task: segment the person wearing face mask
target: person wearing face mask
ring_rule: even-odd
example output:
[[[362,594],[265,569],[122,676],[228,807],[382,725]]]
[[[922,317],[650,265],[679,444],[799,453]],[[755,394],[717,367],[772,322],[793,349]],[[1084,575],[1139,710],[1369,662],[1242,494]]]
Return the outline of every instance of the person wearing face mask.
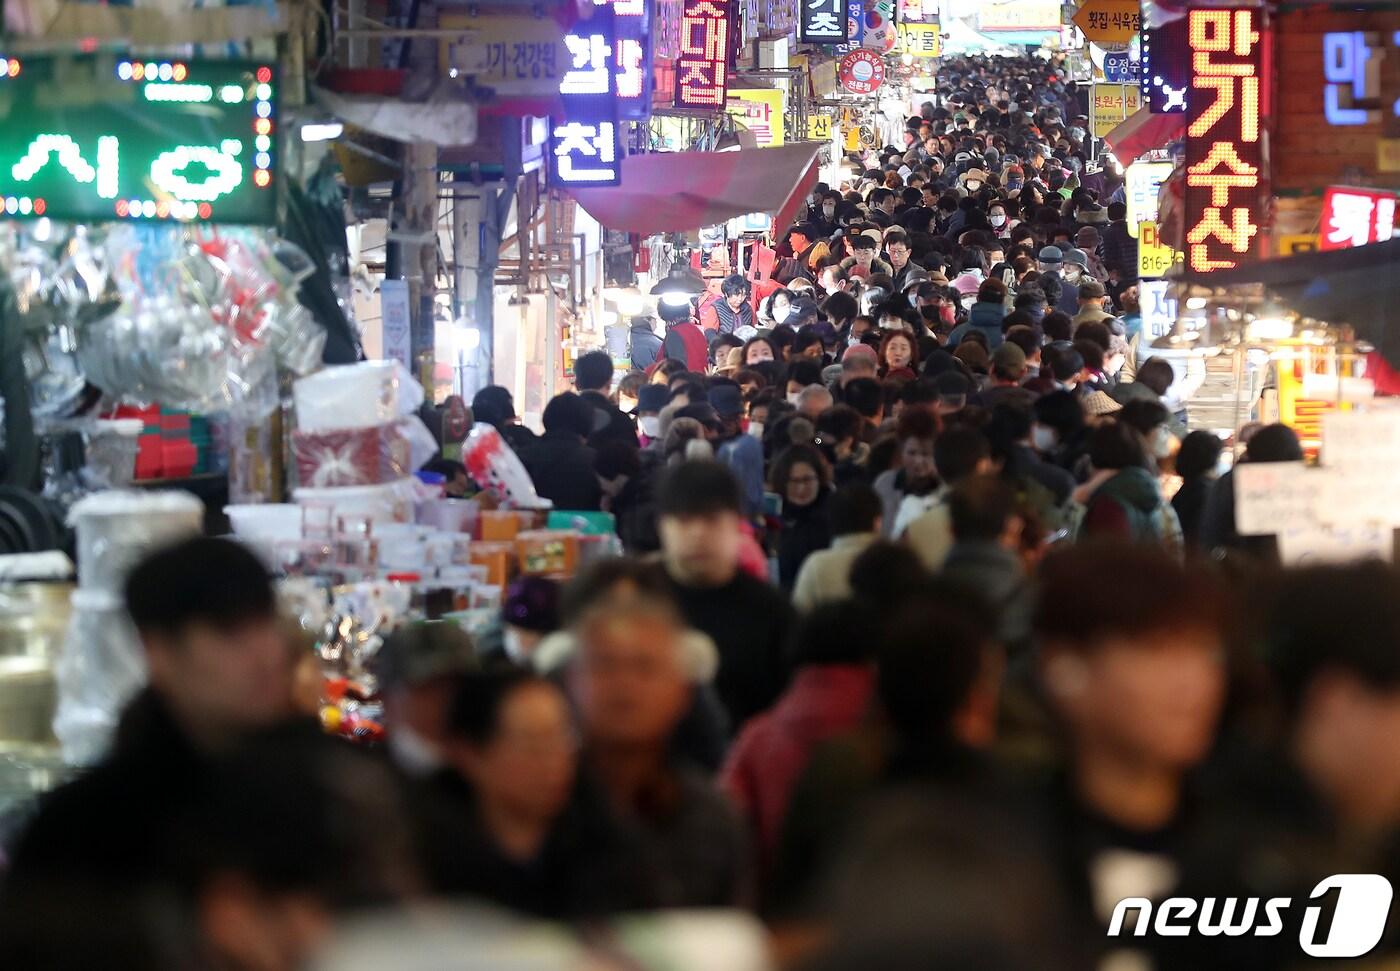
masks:
[[[997,238],[1003,240],[1008,240],[1012,230],[1018,223],[1008,217],[1005,204],[1000,202],[993,202],[988,209],[988,220]]]
[[[841,227],[836,217],[841,203],[841,197],[839,193],[834,191],[827,191],[820,200],[818,205],[814,208],[809,221],[814,229],[818,238],[829,238]]]
[[[1004,189],[1008,195],[1014,195],[1020,192],[1025,183],[1025,175],[1024,170],[1019,164],[1011,164],[1004,169],[1002,180]]]
[[[779,359],[774,343],[762,336],[752,338],[744,345],[742,363],[745,368],[764,362],[772,362]]]
[[[651,447],[653,443],[659,442],[661,436],[660,425],[660,413],[667,403],[668,393],[665,386],[653,384],[649,384],[638,389],[637,423],[639,443],[644,448]]]
[[[969,195],[978,193],[987,180],[987,173],[983,169],[974,167],[967,170],[960,178],[960,183]]]
[[[1064,285],[1056,308],[1074,317],[1081,308],[1079,297],[1079,284],[1091,278],[1087,276],[1088,259],[1084,251],[1071,247],[1063,251],[1063,261],[1060,270]]]
[[[762,306],[761,317],[770,322],[773,327],[787,322],[794,297],[788,289],[779,289],[771,294]]]
[[[850,282],[847,272],[842,269],[839,262],[831,261],[822,266],[818,274],[818,284],[823,294],[828,297],[837,293],[845,292],[848,288]]]

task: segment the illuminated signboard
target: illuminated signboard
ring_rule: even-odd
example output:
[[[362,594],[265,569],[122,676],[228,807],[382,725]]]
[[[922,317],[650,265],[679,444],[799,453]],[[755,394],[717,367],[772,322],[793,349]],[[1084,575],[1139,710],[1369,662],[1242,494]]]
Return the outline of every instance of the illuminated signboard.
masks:
[[[157,58],[140,61],[109,55],[0,57],[0,99],[7,111],[0,129],[0,215],[7,217],[47,216],[70,221],[162,220],[268,224],[275,221],[277,82],[272,66],[255,62]]]
[[[1397,198],[1396,193],[1338,187],[1331,187],[1325,190],[1321,223],[1320,248],[1324,250],[1343,249],[1391,239],[1395,231]]]
[[[618,118],[626,120],[644,120],[651,114],[651,80],[650,43],[651,23],[650,4],[645,0],[593,0],[597,6],[611,6],[614,17],[614,35],[616,40],[614,62],[617,72],[616,81]]]
[[[1378,123],[1386,113],[1400,118],[1400,97],[1388,105],[1382,100],[1381,66],[1387,55],[1381,33],[1376,31],[1327,32],[1323,37],[1324,109],[1329,125],[1352,126]],[[1392,32],[1390,40],[1395,48],[1400,49],[1400,30]]]
[[[885,77],[884,59],[872,50],[861,48],[846,55],[838,65],[838,80],[844,89],[857,94],[871,94],[881,86]]]
[[[847,42],[836,46],[834,53],[845,54],[861,46],[864,32],[864,5],[863,0],[846,0],[845,4],[847,25]]]
[[[569,67],[560,80],[559,89],[563,115],[552,120],[551,134],[552,180],[555,185],[615,185],[621,182],[622,143],[617,114],[617,75],[615,68],[616,39],[613,33],[613,11],[607,7],[597,7],[589,19],[575,24],[564,38],[570,52]]]
[[[977,29],[983,31],[1058,30],[1062,22],[1062,7],[1059,0],[1008,0],[1008,2],[996,3],[985,2],[979,5]]]
[[[680,51],[676,73],[675,103],[679,107],[722,108],[726,101],[727,67],[730,27],[728,0],[684,0],[680,37]]]
[[[1144,98],[1151,114],[1187,112],[1188,92],[1190,87],[1192,58],[1187,42],[1187,18],[1181,18],[1158,28],[1142,28],[1140,47],[1140,75]]]
[[[1159,207],[1159,188],[1172,172],[1173,166],[1171,162],[1146,162],[1138,161],[1131,164],[1125,171],[1125,196],[1127,211],[1127,224],[1131,234],[1137,236],[1139,222],[1157,221]]]
[[[898,26],[900,42],[899,46],[901,53],[918,58],[937,58],[941,52],[939,24],[913,23],[900,23]]]
[[[848,22],[845,14],[846,6],[845,0],[799,0],[801,8],[798,39],[800,43],[819,44],[844,44],[848,38]]]
[[[1261,87],[1265,42],[1258,9],[1193,9],[1189,12],[1188,41],[1192,54],[1191,92],[1187,114],[1185,216],[1187,261],[1191,270],[1205,272],[1233,267],[1252,252],[1262,216],[1260,189],[1263,151]]]
[[[750,90],[731,90],[728,94],[726,110],[744,125],[746,129],[754,135],[757,147],[774,147],[784,144],[784,124],[785,92],[781,90],[758,89]]]

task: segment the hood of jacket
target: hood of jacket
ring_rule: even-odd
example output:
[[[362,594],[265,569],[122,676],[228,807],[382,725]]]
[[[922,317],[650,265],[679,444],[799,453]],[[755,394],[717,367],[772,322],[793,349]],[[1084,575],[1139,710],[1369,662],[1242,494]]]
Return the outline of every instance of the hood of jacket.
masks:
[[[1005,314],[1005,309],[1001,303],[977,301],[973,303],[969,313],[969,322],[974,326],[986,329],[994,329],[1000,334]]]
[[[1146,513],[1153,511],[1162,502],[1155,479],[1146,469],[1139,467],[1132,467],[1121,470],[1100,487],[1099,494],[1117,501],[1127,507]]]

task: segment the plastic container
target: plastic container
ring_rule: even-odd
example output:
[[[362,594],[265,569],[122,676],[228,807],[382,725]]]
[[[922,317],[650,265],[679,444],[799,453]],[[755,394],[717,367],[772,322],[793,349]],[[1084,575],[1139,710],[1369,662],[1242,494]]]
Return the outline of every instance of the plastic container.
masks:
[[[88,468],[111,488],[123,488],[130,485],[134,477],[140,437],[145,427],[143,421],[137,418],[111,420],[97,420],[87,438],[85,459]]]
[[[424,400],[422,388],[400,362],[379,360],[327,368],[293,383],[293,392],[298,426],[302,431],[316,432],[340,429],[373,427],[390,423],[417,410]]]
[[[227,505],[224,510],[230,522],[234,535],[242,539],[270,543],[299,540],[302,535],[303,508],[295,504],[269,504]]]
[[[417,468],[431,459],[437,448],[432,435],[417,417],[409,417],[392,423],[369,428],[347,428],[318,431],[296,430],[291,436],[299,483],[307,487],[322,488],[371,485],[395,481],[410,476]]]
[[[412,523],[415,514],[416,482],[412,479],[404,479],[381,485],[322,489],[303,487],[294,490],[293,495],[296,504],[307,507],[309,517],[314,509],[327,512],[332,520],[378,523]]]
[[[473,534],[480,517],[479,503],[475,500],[447,499],[428,499],[419,505],[416,514],[416,521],[421,524],[431,526],[443,532]]]
[[[542,575],[555,574],[571,577],[577,569],[579,557],[579,534],[573,531],[561,530],[533,530],[519,533],[515,542],[521,573]]]
[[[76,529],[79,579],[82,588],[107,592],[114,596],[120,596],[127,575],[132,567],[152,550],[202,533],[204,506],[193,494],[177,491],[132,491],[110,490],[97,493],[78,501],[69,509],[69,522]]]

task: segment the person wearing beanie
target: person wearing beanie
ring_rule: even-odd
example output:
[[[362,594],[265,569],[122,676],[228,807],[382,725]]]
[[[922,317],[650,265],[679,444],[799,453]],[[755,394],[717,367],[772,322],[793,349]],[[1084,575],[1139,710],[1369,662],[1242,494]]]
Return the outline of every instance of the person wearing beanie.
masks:
[[[504,657],[519,665],[529,664],[531,656],[542,640],[559,628],[559,585],[557,581],[541,576],[527,575],[518,578],[509,585],[501,609]]]

